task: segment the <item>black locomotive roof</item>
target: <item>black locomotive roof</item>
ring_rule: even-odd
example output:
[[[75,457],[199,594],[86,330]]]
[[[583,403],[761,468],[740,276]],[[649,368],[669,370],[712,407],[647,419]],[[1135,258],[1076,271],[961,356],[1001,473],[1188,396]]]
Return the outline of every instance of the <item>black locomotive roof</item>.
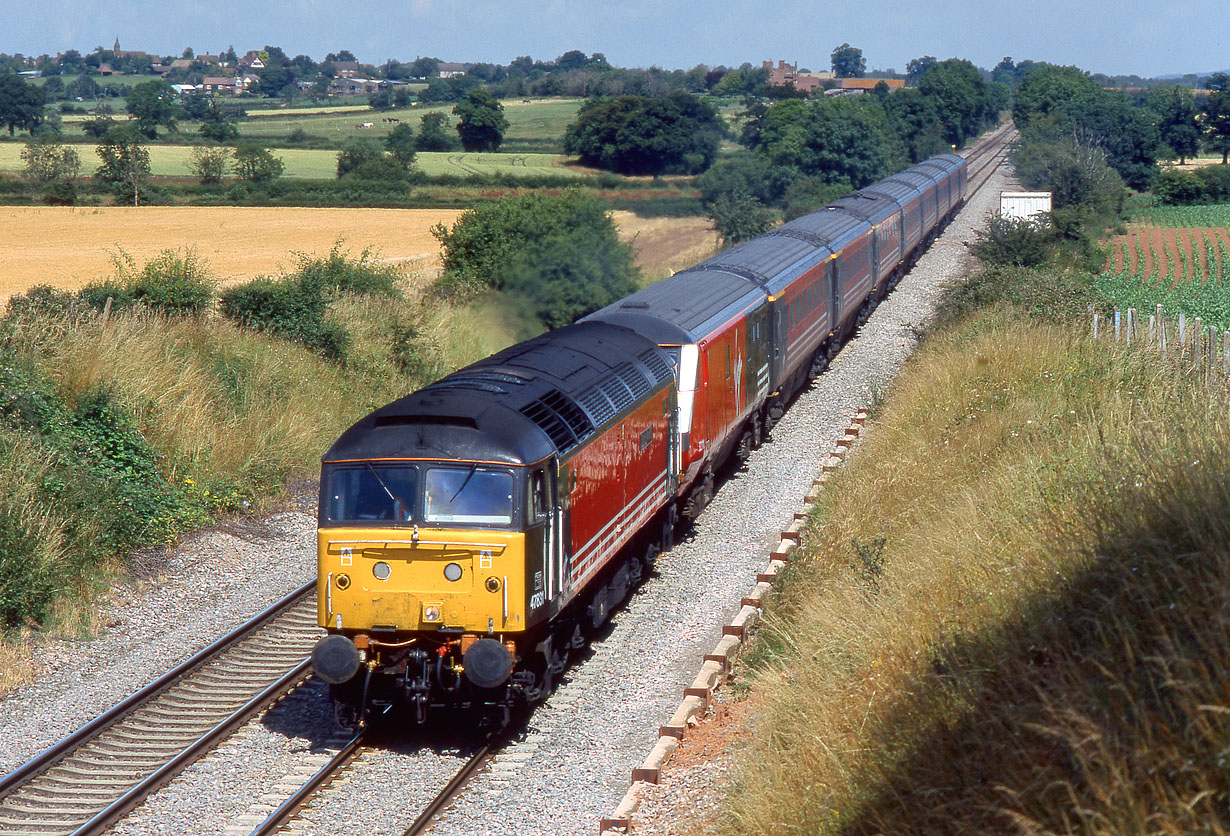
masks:
[[[778,228],[776,232],[782,235],[795,235],[812,241],[817,245],[827,246],[836,255],[845,247],[869,231],[869,223],[837,207],[826,207],[820,210],[798,218]]]
[[[680,330],[662,329],[661,333],[671,335],[671,339],[659,340],[660,344],[678,344],[695,342],[705,338],[730,319],[765,297],[764,291],[747,279],[721,269],[707,269],[707,261],[647,287],[586,317],[582,322],[597,321],[624,322],[623,316],[631,314],[656,318]],[[637,327],[630,322],[628,327]]]
[[[423,458],[527,464],[573,449],[673,377],[669,360],[656,344],[623,326],[591,321],[553,331],[479,361],[369,414],[343,433],[324,456],[326,462],[394,458]]]

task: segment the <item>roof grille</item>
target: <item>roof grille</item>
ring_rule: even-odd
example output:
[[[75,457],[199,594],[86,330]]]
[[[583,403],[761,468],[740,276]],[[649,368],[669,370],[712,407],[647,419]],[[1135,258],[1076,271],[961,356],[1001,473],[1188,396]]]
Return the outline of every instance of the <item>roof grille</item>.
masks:
[[[616,411],[621,412],[634,402],[634,396],[625,383],[618,378],[612,377],[607,380],[600,387],[610,399]]]
[[[546,432],[561,453],[573,448],[582,440],[592,434],[594,428],[588,416],[573,402],[557,390],[551,390],[538,399],[523,407],[520,411]]]
[[[644,374],[637,368],[629,366],[621,370],[618,374],[619,378],[629,389],[634,399],[640,399],[650,391],[650,385]]]
[[[588,413],[596,426],[602,426],[614,416],[616,411],[609,397],[599,388],[593,388],[581,395],[578,400],[580,404]]]
[[[670,364],[662,355],[659,351],[651,350],[641,356],[640,360],[648,368],[652,375],[655,383],[660,383],[673,376]]]

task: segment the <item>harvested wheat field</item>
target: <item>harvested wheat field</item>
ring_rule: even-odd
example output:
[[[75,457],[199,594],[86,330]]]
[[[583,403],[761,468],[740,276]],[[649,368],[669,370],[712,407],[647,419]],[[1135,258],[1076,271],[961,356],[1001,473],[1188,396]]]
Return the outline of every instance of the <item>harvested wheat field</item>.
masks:
[[[614,211],[612,215],[618,228],[621,239],[631,244],[635,252],[636,263],[642,271],[647,282],[656,281],[695,264],[715,254],[719,248],[719,237],[709,219],[697,217],[665,218],[642,218],[628,211]]]
[[[0,207],[0,302],[37,283],[71,290],[112,273],[111,259],[122,249],[141,263],[167,249],[193,248],[224,284],[296,266],[295,252],[323,256],[337,243],[356,255],[369,246],[383,259],[419,268],[438,267],[439,246],[428,230],[436,223],[452,224],[459,210],[401,210],[338,208],[174,207]]]
[[[122,250],[141,263],[167,249],[193,248],[223,284],[295,267],[297,254],[324,255],[337,244],[356,255],[369,246],[383,259],[417,271],[433,271],[439,268],[439,247],[429,230],[436,223],[452,224],[461,212],[453,209],[425,210],[401,209],[211,207],[0,207],[0,307],[10,296],[38,283],[71,290],[112,274],[112,258]],[[707,220],[696,218],[641,218],[629,212],[613,213],[622,238],[633,245],[646,278],[653,281],[699,261],[716,251],[717,238]]]

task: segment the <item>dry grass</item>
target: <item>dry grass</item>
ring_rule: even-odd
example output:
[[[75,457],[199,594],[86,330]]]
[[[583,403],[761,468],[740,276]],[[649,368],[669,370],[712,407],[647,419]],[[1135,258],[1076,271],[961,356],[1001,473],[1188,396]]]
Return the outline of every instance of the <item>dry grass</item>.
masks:
[[[648,284],[657,281],[714,255],[720,247],[720,238],[707,218],[686,217],[680,218],[641,218],[628,211],[612,212],[621,240],[633,246],[636,262]]]
[[[105,208],[3,207],[0,212],[6,233],[0,241],[0,308],[9,296],[40,283],[63,289],[76,289],[113,272],[112,259],[121,249],[142,263],[166,250],[192,249],[223,284],[294,268],[293,252],[324,257],[339,240],[354,253],[371,246],[383,260],[427,272],[439,267],[439,246],[429,229],[437,223],[453,224],[460,210],[431,210],[205,207],[109,207]],[[702,260],[717,250],[717,237],[705,220],[694,218],[642,219],[629,212],[615,212],[622,240],[632,242],[645,277],[655,280]]]
[[[909,364],[859,454],[825,494],[802,558],[792,565],[752,658],[763,706],[721,829],[730,833],[1223,833],[1230,778],[1225,670],[1230,669],[1230,477],[1225,468],[1230,442],[1226,395],[1143,360],[992,312],[940,336]]]
[[[438,260],[439,246],[428,230],[436,223],[452,224],[459,210],[419,210],[231,207],[160,207],[128,208],[3,207],[0,214],[6,233],[0,241],[0,307],[9,296],[37,283],[73,290],[112,272],[111,258],[121,249],[142,263],[168,249],[192,248],[207,263],[212,273],[224,283],[295,267],[294,252],[324,257],[339,240],[356,253],[370,246],[383,258],[395,263],[430,263]]]

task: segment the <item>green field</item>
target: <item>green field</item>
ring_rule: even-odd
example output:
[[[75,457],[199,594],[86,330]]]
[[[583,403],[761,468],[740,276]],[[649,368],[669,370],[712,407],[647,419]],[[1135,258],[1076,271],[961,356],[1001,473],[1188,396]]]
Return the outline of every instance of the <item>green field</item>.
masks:
[[[567,157],[548,154],[424,152],[417,156],[417,167],[429,176],[452,175],[456,176],[489,175],[582,177],[588,172],[563,166]],[[336,177],[337,151],[324,149],[273,148],[273,153],[282,159],[286,167],[285,176],[294,179],[332,179]],[[158,145],[148,145],[153,175],[169,177],[191,177],[191,146]],[[24,167],[20,154],[23,143],[0,143],[0,172],[20,173]],[[92,175],[100,163],[92,145],[75,145],[81,160],[83,174]]]
[[[431,112],[442,112],[451,117],[452,103],[381,111],[374,111],[368,108],[305,108],[294,111],[272,111],[252,114],[238,124],[242,136],[272,144],[284,139],[293,131],[297,130],[332,143],[338,143],[353,136],[367,136],[384,137],[397,123],[393,119],[410,124],[417,134],[422,116]],[[504,144],[540,146],[546,143],[559,144],[567,127],[574,119],[582,101],[574,99],[550,99],[525,102],[509,100],[504,102],[509,127]],[[366,122],[372,122],[371,128],[359,127]]]
[[[1094,280],[1098,292],[1119,309],[1134,308],[1147,314],[1159,303],[1170,316],[1181,312],[1222,329],[1230,329],[1230,230],[1230,204],[1144,208],[1134,215],[1132,229],[1110,242],[1107,269]]]

